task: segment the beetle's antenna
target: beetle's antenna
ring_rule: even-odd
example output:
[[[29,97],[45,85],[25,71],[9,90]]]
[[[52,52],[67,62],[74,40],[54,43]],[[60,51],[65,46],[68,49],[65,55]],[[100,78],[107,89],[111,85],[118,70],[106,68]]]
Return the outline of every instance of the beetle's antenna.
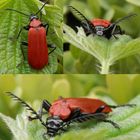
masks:
[[[137,16],[137,14],[133,13],[134,14],[130,14],[120,19],[113,23],[113,24],[117,24],[123,21],[124,20],[128,19],[132,17]]]
[[[137,14],[129,14],[129,15],[122,18],[118,20],[113,23],[107,28],[104,30],[107,30],[111,28],[117,24],[123,21],[124,20],[125,20],[134,16],[137,16]]]
[[[24,13],[14,9],[13,9],[8,8],[4,10],[7,10],[14,11],[21,14],[26,16],[29,17],[30,15]]]
[[[92,29],[94,32],[95,28],[94,26],[82,13],[72,6],[69,6],[73,11],[77,13],[77,16],[78,14],[83,21],[84,19],[89,26],[91,30]]]
[[[35,15],[36,15],[41,12],[41,11],[48,2],[49,1],[45,2],[43,6],[39,9]]]
[[[12,93],[10,92],[5,92],[15,100],[19,101],[23,106],[27,108],[27,110],[31,111],[32,114],[36,115],[37,119],[39,119],[43,126],[44,125],[46,127],[45,123],[43,121],[34,109],[24,101],[23,100]]]
[[[77,13],[77,15],[78,15],[83,19],[88,22],[88,20],[82,13],[72,6],[69,6],[73,11]]]

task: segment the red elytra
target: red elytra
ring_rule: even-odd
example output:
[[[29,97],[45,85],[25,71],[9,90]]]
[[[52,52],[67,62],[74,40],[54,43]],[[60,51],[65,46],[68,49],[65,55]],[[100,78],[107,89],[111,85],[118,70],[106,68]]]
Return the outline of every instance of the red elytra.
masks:
[[[111,25],[111,22],[107,21],[109,20],[99,19],[95,19],[91,20],[91,23],[95,26],[102,26],[106,28],[107,27]]]
[[[63,98],[65,99],[60,99],[53,102],[52,106],[50,107],[49,112],[52,116],[58,116],[63,120],[64,120],[68,119],[72,111],[73,111],[77,108],[79,108],[82,114],[83,113],[95,113],[97,109],[101,106],[105,106],[104,111],[103,109],[102,113],[108,113],[112,111],[112,110],[109,106],[108,107],[106,103],[98,99],[81,98]]]
[[[42,26],[41,25],[42,23],[37,19],[33,19],[30,24],[30,26],[28,34],[28,61],[29,65],[35,69],[41,69],[46,65],[48,64],[48,48],[46,38],[46,29]]]

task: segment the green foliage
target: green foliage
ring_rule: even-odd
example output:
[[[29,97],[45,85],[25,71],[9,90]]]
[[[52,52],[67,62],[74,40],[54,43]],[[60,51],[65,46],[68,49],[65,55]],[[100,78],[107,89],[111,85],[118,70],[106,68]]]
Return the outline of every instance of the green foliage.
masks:
[[[140,1],[138,0],[125,0],[128,2],[134,4],[138,6],[140,6]]]
[[[79,28],[77,34],[69,27],[66,25],[63,26],[65,32],[64,37],[65,40],[73,45],[78,48],[88,53],[97,59],[99,63],[99,73],[103,74],[107,74],[110,73],[110,66],[117,62],[116,61],[129,56],[139,53],[140,49],[140,39],[137,39],[133,40],[128,36],[125,35],[121,36],[117,36],[120,38],[116,40],[116,39],[111,38],[110,40],[95,36],[97,37],[89,36],[87,38],[82,29],[83,28]],[[90,67],[86,67],[87,71],[84,72],[87,72],[89,68]],[[89,61],[92,61],[90,58]],[[84,64],[84,59],[83,62]]]
[[[0,36],[1,34],[0,41],[0,73],[56,73],[58,67],[58,63],[57,58],[61,56],[62,58],[62,53],[63,49],[62,44],[62,14],[62,9],[55,5],[46,5],[45,7],[45,11],[43,11],[43,18],[42,22],[48,22],[50,26],[48,35],[47,39],[50,44],[54,44],[58,47],[57,48],[54,53],[50,54],[49,57],[49,65],[44,67],[43,69],[38,71],[31,68],[28,63],[27,60],[27,47],[23,46],[21,46],[21,42],[27,40],[27,31],[23,31],[21,36],[20,36],[18,40],[15,39],[21,27],[25,26],[29,23],[29,19],[23,15],[19,14],[15,12],[5,10],[6,8],[10,8],[18,10],[30,15],[31,13],[35,13],[42,5],[42,3],[37,0],[30,0],[30,2],[27,0],[12,0],[4,1],[6,0],[1,0],[2,6],[1,4],[0,19],[1,23],[0,24]],[[23,59],[23,55],[20,47],[24,47],[24,52],[25,60]],[[48,50],[51,51],[51,49]]]
[[[91,54],[93,50],[89,53],[87,54],[87,48],[85,47],[84,51],[86,50],[86,54],[81,48],[83,47],[78,47],[79,49],[73,49],[73,47],[77,47],[77,45],[72,39],[70,40],[71,36],[67,38],[66,37],[64,33],[65,42],[71,43],[70,44],[70,50],[64,53],[64,65],[64,72],[67,73],[100,73],[104,74],[111,73],[139,73],[140,71],[139,64],[139,57],[140,59],[139,53],[134,53],[131,49],[129,52],[126,49],[127,45],[125,48],[118,47],[117,44],[119,45],[119,40],[111,39],[110,44],[112,47],[108,47],[108,51],[107,52],[107,47],[103,48],[103,42],[107,42],[105,39],[96,37],[91,41],[97,40],[95,42],[90,45],[95,46],[99,42],[101,42],[102,46],[102,50],[105,49],[105,54],[109,51],[109,55],[113,56],[115,54],[114,58],[115,56],[117,59],[116,55],[120,55],[124,51],[125,51],[125,55],[121,55],[120,59],[119,56],[117,60],[113,60],[113,64],[108,64],[111,62],[105,62],[109,60],[107,60],[101,63],[95,56]],[[126,46],[127,41],[133,40],[132,41],[130,45],[129,43],[129,47],[128,49],[135,47],[135,42],[139,43],[140,24],[139,11],[140,13],[139,6],[139,2],[134,0],[119,1],[115,0],[110,0],[106,1],[102,0],[72,0],[68,1],[65,1],[65,20],[69,25],[74,24],[71,26],[75,26],[79,25],[74,19],[68,20],[69,18],[69,14],[70,10],[67,5],[71,5],[78,9],[80,12],[90,20],[96,18],[101,18],[106,19],[113,22],[114,21],[129,14],[130,13],[135,13],[139,16],[134,17],[119,24],[124,31],[125,31],[128,36],[121,36],[120,38],[122,44],[123,42]],[[111,52],[110,49],[111,48],[117,51],[117,54]],[[76,13],[72,12],[75,17],[75,18],[79,19]],[[83,38],[85,36],[81,33],[82,34],[77,37]],[[81,43],[80,46],[83,42],[80,39],[76,40]],[[78,55],[76,58],[75,55],[76,51]],[[69,33],[73,31],[69,29]],[[138,38],[135,40],[131,39],[133,38]],[[113,48],[113,44],[117,46]],[[66,29],[66,27],[64,24],[64,29]],[[133,54],[129,55],[131,51]],[[70,66],[74,68],[69,69]],[[104,44],[105,47],[108,44]],[[121,49],[123,48],[124,50]],[[103,52],[98,52],[101,53]]]

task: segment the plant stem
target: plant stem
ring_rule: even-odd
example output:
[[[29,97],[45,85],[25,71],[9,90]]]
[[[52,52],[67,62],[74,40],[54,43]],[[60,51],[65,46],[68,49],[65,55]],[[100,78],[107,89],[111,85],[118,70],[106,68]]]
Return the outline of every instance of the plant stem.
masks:
[[[110,65],[107,61],[103,61],[101,64],[101,69],[100,74],[109,74]]]

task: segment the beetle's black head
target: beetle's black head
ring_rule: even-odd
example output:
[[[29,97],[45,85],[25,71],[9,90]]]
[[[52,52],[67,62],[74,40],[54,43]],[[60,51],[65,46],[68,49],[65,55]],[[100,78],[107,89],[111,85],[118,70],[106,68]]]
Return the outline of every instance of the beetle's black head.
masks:
[[[58,131],[62,129],[63,123],[64,123],[63,120],[61,120],[59,116],[50,116],[52,117],[48,117],[47,120],[46,124],[47,128],[47,132],[48,136],[53,137],[58,134]]]
[[[96,34],[96,35],[101,36],[103,36],[104,32],[104,27],[102,26],[95,26]]]
[[[30,21],[32,21],[34,19],[38,19],[38,16],[37,16],[33,14],[31,14],[30,17]]]
[[[104,31],[105,27],[101,26],[92,26],[92,24],[82,21],[82,25],[86,33],[86,35],[93,34],[95,34],[99,36],[104,36]]]

